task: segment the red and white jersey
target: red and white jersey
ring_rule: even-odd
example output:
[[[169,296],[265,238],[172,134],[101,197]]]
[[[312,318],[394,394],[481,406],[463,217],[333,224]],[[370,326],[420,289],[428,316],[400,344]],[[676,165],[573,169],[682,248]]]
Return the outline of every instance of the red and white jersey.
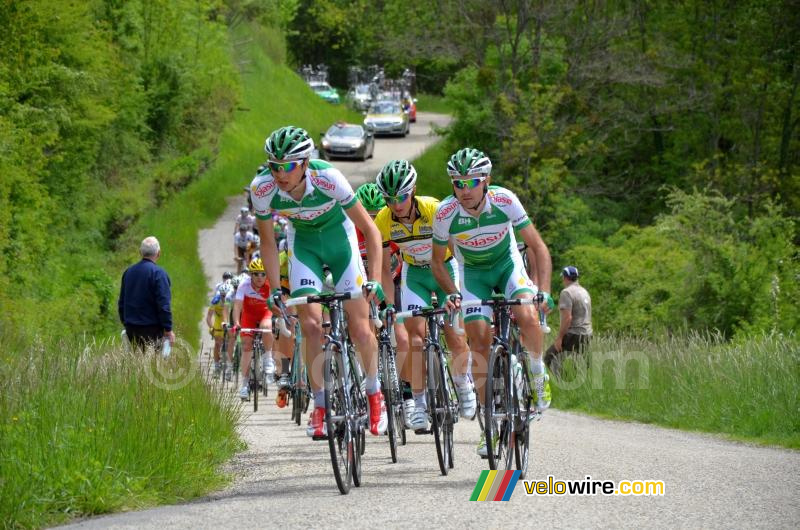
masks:
[[[251,313],[262,314],[268,311],[267,301],[270,295],[270,289],[269,282],[265,281],[264,285],[260,289],[255,290],[249,276],[238,286],[234,300],[243,302],[243,314]]]

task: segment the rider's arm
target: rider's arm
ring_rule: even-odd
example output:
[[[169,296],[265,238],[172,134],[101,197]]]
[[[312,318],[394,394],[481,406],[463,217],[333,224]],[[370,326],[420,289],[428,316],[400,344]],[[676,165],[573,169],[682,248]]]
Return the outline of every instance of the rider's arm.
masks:
[[[395,304],[394,293],[394,289],[393,276],[391,268],[391,247],[387,245],[383,249],[382,274],[381,284],[386,287],[384,290],[385,302],[388,304]]]
[[[571,308],[560,308],[560,316],[559,331],[557,340],[562,342],[569,329],[571,324],[572,318]]]
[[[541,291],[551,292],[552,260],[547,246],[532,223],[520,229],[520,235],[535,256],[535,265],[536,275],[539,282],[537,285]]]
[[[528,273],[530,278],[536,286],[541,285],[539,278],[538,270],[536,266],[536,257],[534,252],[531,248],[526,246],[524,250],[527,256],[528,268]]]
[[[456,293],[458,290],[449,273],[445,264],[448,246],[440,244],[434,241],[432,250],[431,269],[435,279],[441,288],[448,294]]]
[[[213,323],[214,313],[213,307],[209,307],[207,312],[206,321],[208,327],[211,328],[213,327]]]
[[[233,307],[233,325],[238,327],[240,324],[241,315],[243,308],[243,300],[235,300]]]
[[[370,266],[369,277],[370,280],[380,282],[382,267],[382,244],[380,232],[360,202],[356,202],[352,207],[345,209],[345,212],[355,225],[364,235],[366,243],[366,247],[367,259]]]
[[[270,288],[274,289],[280,286],[280,266],[277,245],[275,238],[273,223],[272,218],[266,219],[257,218],[256,222],[261,235],[260,244],[261,258],[266,270]]]

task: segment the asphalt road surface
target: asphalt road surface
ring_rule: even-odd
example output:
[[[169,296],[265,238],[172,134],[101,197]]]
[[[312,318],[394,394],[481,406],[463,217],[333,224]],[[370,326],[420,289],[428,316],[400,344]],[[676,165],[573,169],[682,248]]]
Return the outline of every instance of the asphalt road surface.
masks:
[[[529,479],[544,480],[551,474],[555,480],[656,480],[664,482],[664,496],[558,496],[526,495],[524,484],[519,482],[509,502],[469,502],[480,473],[489,466],[474,453],[479,434],[478,422],[461,420],[455,430],[455,467],[447,477],[440,475],[432,436],[409,435],[408,445],[399,448],[399,461],[391,464],[387,439],[368,436],[363,465],[363,486],[340,496],[332,474],[327,442],[314,442],[305,436],[305,428],[290,423],[290,409],[278,409],[271,398],[254,414],[247,403],[240,433],[249,446],[226,466],[235,479],[227,489],[185,504],[83,520],[77,526],[103,528],[260,528],[264,527],[435,528],[527,528],[540,525],[559,528],[592,527],[731,528],[797,528],[800,524],[800,452],[746,445],[709,436],[632,423],[602,420],[551,409],[534,427],[534,443]],[[413,158],[435,139],[428,135],[430,121],[445,122],[445,117],[423,113],[407,139],[377,139],[375,158],[364,163],[334,162],[355,186],[374,176],[382,164],[390,158]],[[210,288],[232,264],[230,247],[234,219],[242,200],[238,196],[213,228],[201,232],[199,246]]]

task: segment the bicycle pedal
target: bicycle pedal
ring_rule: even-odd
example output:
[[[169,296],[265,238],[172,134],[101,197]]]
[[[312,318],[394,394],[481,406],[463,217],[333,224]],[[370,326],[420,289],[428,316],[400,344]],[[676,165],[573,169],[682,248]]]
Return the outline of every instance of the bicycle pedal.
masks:
[[[312,435],[312,440],[317,441],[326,441],[328,440],[328,436],[327,435],[323,435],[319,436],[320,435],[314,435],[313,437]]]
[[[416,435],[428,435],[432,433],[432,431],[430,430],[421,429],[417,430],[413,430]]]

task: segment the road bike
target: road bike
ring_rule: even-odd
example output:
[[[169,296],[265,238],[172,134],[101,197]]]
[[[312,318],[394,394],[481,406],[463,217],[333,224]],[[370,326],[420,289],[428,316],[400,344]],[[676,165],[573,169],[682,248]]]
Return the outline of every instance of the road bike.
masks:
[[[324,359],[323,372],[324,383],[326,436],[313,439],[328,439],[333,471],[339,491],[343,494],[349,493],[352,482],[358,488],[362,483],[361,469],[361,458],[365,447],[365,434],[369,419],[367,400],[362,388],[361,373],[353,346],[346,332],[346,317],[343,305],[343,301],[362,297],[364,293],[327,293],[289,299],[277,305],[285,322],[289,325],[286,307],[315,303],[323,305],[329,311],[330,325],[326,334],[323,352]]]
[[[520,479],[524,478],[528,470],[531,432],[530,423],[541,418],[541,413],[533,405],[528,354],[521,346],[519,330],[512,317],[511,306],[528,305],[538,306],[543,300],[541,293],[531,299],[507,299],[502,295],[495,294],[491,299],[461,302],[462,311],[472,307],[489,306],[493,309],[493,324],[495,332],[490,350],[486,382],[484,388],[484,405],[481,411],[482,426],[487,444],[487,453],[490,469],[512,469],[514,464],[520,472]]]
[[[260,328],[237,328],[237,337],[242,333],[253,333],[253,349],[250,362],[250,366],[248,382],[249,393],[252,398],[254,412],[258,412],[258,396],[262,388],[262,384],[266,387],[266,383],[262,366],[261,359],[265,352],[262,339],[262,334],[270,331]]]
[[[276,342],[279,334],[289,337],[294,336],[292,360],[289,366],[289,386],[287,390],[287,397],[292,403],[290,420],[301,426],[302,417],[307,411],[311,397],[307,370],[302,353],[302,334],[299,319],[296,315],[287,313],[285,321],[282,315],[274,315],[273,320],[273,326]]]
[[[394,310],[387,310],[385,314],[385,322],[378,329],[379,375],[387,411],[387,434],[389,441],[391,458],[393,463],[397,463],[397,445],[406,445],[405,419],[403,409],[403,398],[399,381],[396,363],[396,356],[394,332],[395,314]],[[376,321],[374,314],[372,320]]]
[[[427,320],[427,331],[424,347],[427,370],[427,398],[431,423],[431,431],[414,431],[420,434],[428,432],[433,433],[436,447],[439,466],[442,475],[446,475],[454,466],[453,454],[454,450],[454,424],[458,422],[459,412],[459,404],[447,359],[448,352],[442,345],[440,333],[444,326],[444,315],[449,313],[452,324],[455,314],[444,308],[426,307],[419,309],[397,313],[396,319],[422,317]]]

